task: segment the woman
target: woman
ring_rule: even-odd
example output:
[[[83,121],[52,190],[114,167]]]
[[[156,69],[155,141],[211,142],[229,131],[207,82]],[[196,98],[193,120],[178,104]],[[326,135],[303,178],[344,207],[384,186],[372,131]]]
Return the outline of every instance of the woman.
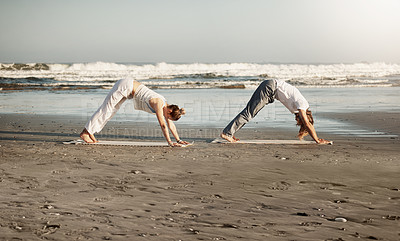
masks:
[[[83,131],[81,132],[80,137],[87,143],[94,143],[98,142],[94,136],[94,134],[100,132],[106,124],[113,116],[118,111],[120,107],[126,99],[134,99],[134,109],[141,110],[153,114],[155,114],[162,130],[164,136],[170,146],[180,146],[188,144],[188,142],[180,140],[179,136],[173,121],[179,120],[181,116],[185,114],[184,108],[179,109],[179,107],[175,105],[168,105],[164,97],[151,90],[139,82],[129,78],[117,81],[105,99],[103,103],[87,123]],[[177,142],[173,143],[169,135],[169,129]]]
[[[256,116],[259,111],[266,105],[274,102],[275,99],[279,100],[290,112],[294,114],[297,121],[297,125],[300,125],[300,130],[298,136],[300,140],[309,133],[316,143],[321,144],[328,144],[332,142],[318,138],[315,130],[313,124],[314,123],[311,112],[309,109],[309,104],[297,88],[283,81],[274,79],[270,79],[262,82],[253,94],[247,105],[225,128],[220,136],[230,142],[236,142],[240,140],[233,136],[239,130],[247,123]]]

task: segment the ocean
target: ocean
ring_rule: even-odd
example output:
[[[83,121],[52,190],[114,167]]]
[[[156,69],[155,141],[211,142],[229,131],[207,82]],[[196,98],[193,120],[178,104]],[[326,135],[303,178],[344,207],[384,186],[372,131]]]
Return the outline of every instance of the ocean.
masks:
[[[156,63],[125,64],[98,62],[94,63],[54,64],[33,63],[29,64],[0,64],[0,113],[68,115],[81,117],[84,123],[100,105],[110,89],[117,80],[128,77],[136,79],[166,97],[169,104],[177,104],[186,109],[187,114],[177,123],[199,127],[210,127],[223,128],[246,104],[255,88],[265,79],[272,78],[282,79],[298,87],[309,102],[316,119],[316,128],[329,132],[349,135],[390,137],[390,135],[376,130],[369,130],[349,123],[337,122],[331,119],[321,117],[323,113],[363,112],[374,111],[400,112],[400,65],[384,63],[324,64],[277,64],[231,63],[208,64],[202,63],[182,64]],[[292,115],[277,101],[262,110],[245,128],[265,127],[297,129]],[[122,107],[112,121],[127,122],[156,122],[156,118],[149,114],[134,110],[132,101],[128,101]]]
[[[95,63],[53,64],[36,63],[26,64],[0,64],[0,89],[5,90],[43,89],[52,90],[111,88],[114,82],[122,78],[131,77],[139,80],[151,88],[190,88],[256,88],[261,80],[268,78],[275,78],[284,80],[297,86],[318,87],[331,87],[370,86],[378,87],[400,86],[400,64],[374,63],[332,64],[268,64],[246,63],[230,63],[208,64],[203,63],[177,64],[162,63],[150,64],[143,63],[137,64],[124,64],[97,62]]]

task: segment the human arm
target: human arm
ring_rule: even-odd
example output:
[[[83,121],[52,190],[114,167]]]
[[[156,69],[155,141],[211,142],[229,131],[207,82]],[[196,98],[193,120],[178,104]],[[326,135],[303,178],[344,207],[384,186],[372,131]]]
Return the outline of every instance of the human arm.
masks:
[[[177,143],[185,145],[189,144],[189,142],[184,141],[180,139],[175,125],[172,120],[168,119],[166,120],[168,128],[170,129],[172,134],[176,140],[177,142]]]
[[[169,135],[169,132],[163,115],[161,110],[161,114],[160,115],[158,111],[156,111],[156,116],[160,126],[163,134],[167,142],[170,146],[174,146],[174,144],[171,139]]]
[[[169,132],[165,119],[163,109],[163,101],[159,99],[153,99],[149,102],[152,107],[156,112],[156,116],[160,126],[163,134],[169,146],[174,146],[178,145],[179,147],[179,144],[175,143],[173,143],[170,137]]]
[[[329,144],[332,142],[322,139],[318,138],[317,134],[314,127],[310,122],[308,119],[306,112],[306,110],[300,109],[299,110],[299,116],[305,127],[310,136],[313,138],[316,143],[321,144]]]
[[[151,107],[155,110],[157,119],[161,128],[163,134],[165,138],[169,145],[170,146],[182,146],[182,143],[173,143],[170,137],[168,127],[166,123],[166,120],[164,110],[164,101],[160,100],[162,99],[154,98],[156,99],[151,99],[149,103],[150,103]]]

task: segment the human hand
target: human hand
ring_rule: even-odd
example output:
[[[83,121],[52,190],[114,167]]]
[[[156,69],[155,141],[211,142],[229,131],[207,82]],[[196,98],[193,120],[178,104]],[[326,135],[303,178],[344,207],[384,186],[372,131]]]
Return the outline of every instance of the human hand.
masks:
[[[189,142],[181,140],[180,139],[177,143],[185,145],[191,144]]]
[[[174,147],[182,147],[183,145],[179,143],[169,143],[169,146]]]

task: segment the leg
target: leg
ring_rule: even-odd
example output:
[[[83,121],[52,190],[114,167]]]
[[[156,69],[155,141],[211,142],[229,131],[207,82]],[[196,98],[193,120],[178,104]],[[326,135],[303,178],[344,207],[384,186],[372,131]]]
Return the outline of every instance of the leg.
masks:
[[[251,98],[244,109],[226,126],[221,135],[222,138],[226,139],[231,142],[234,142],[238,140],[232,135],[239,130],[247,123],[256,116],[259,111],[267,104],[273,102],[274,100],[275,80],[266,80],[260,84],[260,85],[253,94]]]
[[[85,126],[85,128],[82,132],[80,136],[85,142],[89,143],[93,143],[97,142],[96,138],[94,137],[94,133],[100,132],[106,124],[115,114],[119,109],[123,102],[127,99],[122,92],[113,88],[105,99],[102,105],[98,109],[92,116]]]

